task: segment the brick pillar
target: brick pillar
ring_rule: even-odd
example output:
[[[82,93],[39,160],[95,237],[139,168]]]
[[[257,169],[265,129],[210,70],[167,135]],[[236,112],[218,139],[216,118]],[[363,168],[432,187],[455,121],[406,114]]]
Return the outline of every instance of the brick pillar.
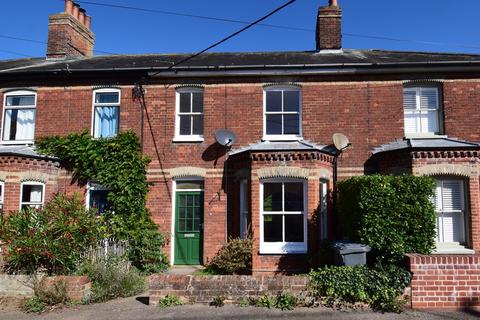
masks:
[[[471,242],[472,247],[476,252],[480,252],[480,189],[479,180],[478,176],[470,176],[469,181],[469,202],[470,200],[469,222]]]
[[[252,262],[252,270],[256,270],[261,268],[261,257],[259,256],[260,248],[260,203],[259,198],[260,186],[260,182],[257,176],[253,176],[252,172],[251,187],[251,215],[252,235],[253,239]]]

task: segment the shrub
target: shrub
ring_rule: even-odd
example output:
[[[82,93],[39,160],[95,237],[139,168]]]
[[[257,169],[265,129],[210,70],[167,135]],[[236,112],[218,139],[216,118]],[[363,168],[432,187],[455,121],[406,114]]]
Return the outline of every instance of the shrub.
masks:
[[[410,175],[394,176],[387,176],[373,175],[367,176],[355,177],[339,182],[338,186],[339,232],[345,238],[367,244],[372,248],[372,255],[377,257],[378,261],[385,263],[397,263],[405,253],[416,253],[429,254],[434,247],[435,229],[435,214],[431,199],[434,189],[434,180],[429,177],[415,177]]]
[[[78,274],[89,276],[92,282],[92,293],[89,302],[102,302],[116,298],[133,296],[143,292],[145,288],[145,279],[135,267],[130,266],[129,262],[114,256],[110,256],[104,260],[100,260],[92,261],[88,260],[82,263],[79,268]]]
[[[281,292],[281,293],[277,295],[276,300],[275,307],[282,310],[293,310],[297,304],[297,298],[293,295],[287,292]]]
[[[393,266],[372,268],[362,265],[358,266],[325,267],[315,271],[311,271],[309,275],[310,279],[309,290],[314,297],[319,298],[327,298],[327,303],[337,300],[349,303],[363,302],[371,305],[374,309],[397,312],[401,311],[402,303],[399,299],[405,288],[410,282],[411,278],[411,274],[407,271],[401,268]]]
[[[214,299],[210,302],[211,307],[212,306],[219,307],[223,307],[225,304],[225,300],[226,298],[222,295],[212,298]]]
[[[38,151],[59,158],[63,165],[73,171],[75,179],[84,184],[90,180],[98,183],[110,190],[108,195],[109,209],[104,213],[109,223],[107,236],[121,240],[128,240],[130,244],[129,258],[133,265],[143,272],[149,273],[163,271],[168,265],[167,260],[161,249],[166,243],[165,237],[158,232],[158,227],[151,218],[151,214],[145,205],[149,185],[146,178],[147,165],[151,161],[142,154],[139,140],[133,132],[122,132],[115,137],[103,139],[93,139],[89,133],[85,131],[61,137],[56,136],[39,139],[36,144]]]
[[[38,298],[40,297],[34,296],[33,296],[26,301],[23,308],[25,312],[30,313],[40,313],[45,311],[46,307],[47,307],[45,303]]]
[[[41,209],[27,209],[5,216],[0,225],[0,238],[4,243],[6,247],[5,261],[7,271],[32,274],[40,270],[50,275],[55,274],[70,274],[75,270],[80,254],[84,252],[89,245],[101,238],[101,219],[97,218],[95,212],[87,210],[78,195],[71,196],[62,194],[58,194]]]
[[[169,294],[162,298],[160,298],[158,305],[159,308],[165,308],[169,307],[180,306],[184,304],[182,300],[177,296]]]
[[[212,259],[207,266],[208,269],[212,269],[221,274],[230,274],[247,272],[251,269],[252,251],[252,240],[249,238],[244,239],[236,238],[230,238],[228,241],[218,252]]]

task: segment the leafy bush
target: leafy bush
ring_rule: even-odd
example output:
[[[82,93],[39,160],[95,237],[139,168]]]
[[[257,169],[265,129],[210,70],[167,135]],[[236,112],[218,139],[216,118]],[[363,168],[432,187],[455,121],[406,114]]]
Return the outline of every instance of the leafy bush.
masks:
[[[87,210],[78,195],[71,196],[62,194],[58,194],[41,209],[27,209],[5,216],[0,225],[0,238],[6,247],[5,258],[7,272],[21,272],[32,274],[38,271],[44,271],[48,274],[70,274],[75,270],[80,254],[84,252],[89,245],[101,238],[101,219],[97,218],[95,212]]]
[[[54,136],[41,139],[36,143],[38,151],[59,158],[63,165],[73,171],[75,179],[82,183],[89,181],[94,181],[111,190],[108,195],[109,209],[105,214],[106,218],[110,222],[107,236],[122,240],[128,240],[130,244],[129,258],[136,267],[144,272],[159,272],[168,266],[167,260],[161,249],[166,243],[165,237],[158,232],[158,228],[151,218],[151,214],[145,206],[149,185],[146,179],[147,166],[150,160],[142,154],[139,141],[134,132],[123,132],[112,138],[92,139],[89,133],[85,131],[80,134],[71,134],[65,137]]]
[[[219,307],[223,307],[225,304],[225,300],[226,298],[222,295],[212,298],[214,299],[210,302],[211,307],[212,306]]]
[[[207,265],[207,269],[212,269],[221,274],[226,274],[243,273],[247,272],[251,269],[252,255],[252,240],[249,238],[244,239],[236,238],[230,238],[227,243],[223,246]]]
[[[309,276],[310,278],[309,290],[316,298],[327,298],[327,303],[337,300],[343,301],[349,303],[362,302],[366,303],[379,310],[397,312],[401,311],[402,303],[399,299],[405,288],[411,282],[411,274],[407,271],[401,268],[393,266],[372,268],[364,265],[358,266],[340,266],[326,267],[310,272]]]
[[[171,294],[167,294],[165,297],[161,298],[160,299],[158,305],[159,308],[165,308],[169,307],[180,306],[184,304],[182,300],[177,296]]]
[[[39,297],[35,296],[33,296],[26,301],[23,307],[23,310],[28,313],[40,313],[45,311],[47,306]]]
[[[114,256],[110,256],[104,260],[85,261],[79,266],[78,274],[89,276],[92,282],[92,293],[89,302],[102,302],[116,298],[133,296],[143,292],[145,288],[145,279],[135,267],[130,266],[129,262]]]
[[[372,175],[351,178],[338,183],[339,232],[345,238],[367,244],[372,248],[372,253],[381,263],[397,263],[405,253],[416,253],[429,254],[434,247],[435,229],[435,214],[431,199],[434,189],[434,180],[429,177],[417,177],[409,175],[393,176]]]
[[[293,295],[287,292],[281,292],[281,293],[277,295],[276,300],[275,307],[282,310],[293,310],[297,304],[297,298]]]

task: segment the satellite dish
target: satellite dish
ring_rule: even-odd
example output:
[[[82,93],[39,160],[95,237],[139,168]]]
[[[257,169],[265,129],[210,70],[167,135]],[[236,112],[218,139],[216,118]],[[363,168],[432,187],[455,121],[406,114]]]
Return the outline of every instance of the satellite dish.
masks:
[[[220,129],[216,131],[215,136],[217,143],[225,147],[231,147],[237,140],[236,134],[231,131],[224,129]]]
[[[339,133],[336,133],[332,136],[334,147],[335,145],[336,149],[341,151],[348,147],[350,144],[349,139],[343,134]]]

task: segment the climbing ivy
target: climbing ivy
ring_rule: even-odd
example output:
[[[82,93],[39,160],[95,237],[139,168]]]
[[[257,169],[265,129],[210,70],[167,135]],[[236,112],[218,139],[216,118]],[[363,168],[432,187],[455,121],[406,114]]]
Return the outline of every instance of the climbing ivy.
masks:
[[[146,207],[146,198],[149,187],[146,177],[146,170],[150,160],[142,154],[137,136],[132,132],[124,132],[112,138],[93,139],[85,130],[84,132],[71,134],[63,137],[59,136],[45,137],[36,142],[38,152],[57,157],[66,168],[72,171],[74,180],[82,185],[92,180],[110,190],[108,195],[109,209],[106,213],[106,217],[109,222],[108,233],[115,238],[129,240],[131,249],[128,257],[136,267],[145,272],[158,272],[166,267],[166,257],[161,251],[161,247],[165,245],[165,237],[158,232],[158,228],[151,218],[151,214]]]

